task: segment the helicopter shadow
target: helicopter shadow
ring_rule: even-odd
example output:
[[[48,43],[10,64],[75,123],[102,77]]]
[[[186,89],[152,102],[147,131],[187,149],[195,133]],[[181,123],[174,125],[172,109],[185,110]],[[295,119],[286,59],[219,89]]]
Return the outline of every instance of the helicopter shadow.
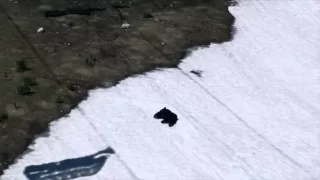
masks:
[[[25,168],[24,173],[28,180],[67,180],[74,179],[80,177],[91,176],[96,174],[100,171],[107,160],[112,154],[115,154],[115,152],[110,146],[104,150],[98,152],[94,154],[82,157],[72,159],[68,159],[57,162],[48,163],[39,165],[32,165]]]

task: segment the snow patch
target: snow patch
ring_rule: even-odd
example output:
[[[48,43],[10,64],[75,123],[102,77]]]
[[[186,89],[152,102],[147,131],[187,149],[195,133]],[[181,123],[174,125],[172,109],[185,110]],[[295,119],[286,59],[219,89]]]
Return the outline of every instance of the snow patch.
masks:
[[[238,180],[256,179],[260,180],[315,180],[320,178],[320,91],[320,65],[319,61],[320,33],[320,2],[316,0],[288,0],[276,1],[254,0],[241,0],[238,6],[230,7],[230,11],[236,18],[237,33],[233,41],[217,45],[213,43],[210,47],[195,51],[180,64],[178,69],[169,69],[147,73],[143,76],[126,79],[114,87],[90,91],[89,98],[83,102],[67,116],[52,124],[50,136],[46,138],[38,138],[32,147],[33,151],[24,156],[7,170],[1,179],[6,180],[24,180],[23,171],[27,166],[52,162],[88,155],[109,146],[116,150],[116,154],[110,157],[100,172],[94,176],[83,178],[92,180],[105,179],[201,179]],[[166,106],[179,116],[179,122],[171,128],[160,125],[153,117],[154,113]],[[189,72],[195,69],[202,71],[201,78],[194,76]]]

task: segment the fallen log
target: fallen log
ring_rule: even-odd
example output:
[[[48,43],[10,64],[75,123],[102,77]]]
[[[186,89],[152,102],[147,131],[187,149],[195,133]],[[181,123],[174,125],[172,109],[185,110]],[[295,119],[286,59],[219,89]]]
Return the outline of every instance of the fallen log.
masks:
[[[112,4],[111,6],[115,9],[120,9],[127,8],[131,7],[129,5],[117,4]]]
[[[82,9],[78,9],[72,8],[74,9],[60,10],[56,10],[46,11],[45,13],[45,17],[57,17],[66,15],[71,14],[83,15],[87,15],[87,16],[91,15],[92,12],[97,11],[102,11],[106,9],[107,8],[94,8]]]

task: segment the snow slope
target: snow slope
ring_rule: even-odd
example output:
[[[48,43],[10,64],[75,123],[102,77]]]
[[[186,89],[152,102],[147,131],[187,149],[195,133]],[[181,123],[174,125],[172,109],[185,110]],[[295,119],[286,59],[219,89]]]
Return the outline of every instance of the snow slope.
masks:
[[[0,180],[24,180],[23,170],[26,166],[51,162],[88,155],[111,146],[117,153],[108,159],[102,170],[94,176],[79,179],[83,180],[134,179],[158,180],[173,179],[247,180],[320,180],[320,0],[249,0],[241,1],[239,6],[229,8],[231,12],[236,18],[237,33],[233,41],[219,45],[212,44],[209,48],[197,50],[180,64],[179,69],[165,69],[126,79],[116,86],[108,89],[97,89],[90,92],[89,99],[83,102],[66,117],[52,124],[50,136],[38,138],[30,153],[26,154],[6,171]],[[174,127],[170,128],[153,119],[153,115],[165,106],[176,113],[180,119]],[[203,70],[202,78],[190,73],[191,70]]]

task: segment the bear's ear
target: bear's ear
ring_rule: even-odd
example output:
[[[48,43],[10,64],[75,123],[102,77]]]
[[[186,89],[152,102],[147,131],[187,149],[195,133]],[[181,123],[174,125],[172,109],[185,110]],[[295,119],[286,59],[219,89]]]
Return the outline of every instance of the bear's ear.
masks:
[[[166,110],[166,107],[162,108],[165,110]]]

